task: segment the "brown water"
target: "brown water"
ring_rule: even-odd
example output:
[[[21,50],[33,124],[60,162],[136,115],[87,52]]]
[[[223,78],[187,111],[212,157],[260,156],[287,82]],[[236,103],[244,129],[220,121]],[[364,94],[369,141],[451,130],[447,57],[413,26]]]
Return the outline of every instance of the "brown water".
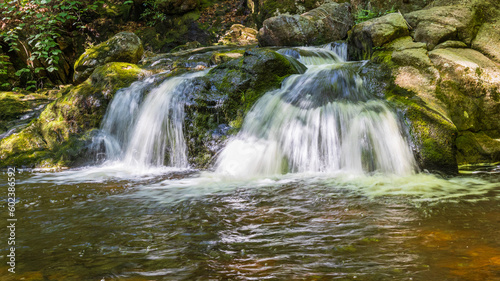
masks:
[[[108,171],[85,169],[54,173],[23,173],[17,175],[16,274],[9,273],[5,262],[8,254],[7,229],[2,227],[0,280],[346,280],[500,280],[500,173],[492,168],[490,173],[468,174],[446,180],[429,174],[402,178],[378,176],[364,177],[349,175],[288,175],[277,178],[239,181],[218,178],[212,174],[193,171],[158,171],[153,175],[127,176]],[[1,197],[3,210],[0,220],[6,222],[7,185],[3,184]],[[6,183],[7,175],[3,173],[2,182]]]

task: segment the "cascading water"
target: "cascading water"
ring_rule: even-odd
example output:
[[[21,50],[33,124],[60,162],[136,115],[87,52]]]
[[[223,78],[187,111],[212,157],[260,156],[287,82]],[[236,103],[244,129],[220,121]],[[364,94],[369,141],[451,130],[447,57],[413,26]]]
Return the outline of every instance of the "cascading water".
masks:
[[[308,67],[304,74],[292,76],[286,79],[280,89],[266,93],[255,105],[246,116],[241,132],[229,142],[218,158],[216,172],[237,177],[277,174],[289,172],[333,172],[342,170],[357,173],[379,172],[403,175],[414,173],[415,161],[407,143],[402,136],[396,117],[382,100],[377,99],[369,93],[359,75],[347,66],[345,47],[337,45],[328,45],[324,48],[314,48],[310,47],[279,50],[283,54],[295,58]]]
[[[183,168],[188,167],[187,154],[187,148],[183,132],[184,110],[184,93],[189,91],[192,86],[191,79],[197,77],[205,75],[208,71],[202,71],[168,79],[153,89],[154,78],[134,83],[130,87],[120,90],[111,103],[102,123],[101,134],[98,142],[104,144],[107,160],[120,162],[126,166],[137,167],[164,166]]]

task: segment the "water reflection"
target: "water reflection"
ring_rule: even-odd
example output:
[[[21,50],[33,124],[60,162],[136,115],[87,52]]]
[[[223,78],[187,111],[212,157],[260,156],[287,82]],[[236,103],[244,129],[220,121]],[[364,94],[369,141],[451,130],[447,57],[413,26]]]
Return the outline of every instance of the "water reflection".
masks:
[[[164,171],[159,174],[123,177],[126,173],[109,172],[81,169],[52,173],[20,174],[18,214],[22,221],[18,239],[19,277],[52,280],[345,280],[355,279],[360,280],[493,280],[497,277],[500,245],[496,238],[500,233],[500,191],[497,173],[445,179],[423,174],[409,177],[362,177],[339,173],[335,175],[305,174],[237,181],[228,180],[211,173],[192,171]],[[0,273],[2,280],[10,280],[5,266]],[[8,250],[3,246],[0,254],[5,256]],[[93,177],[86,181],[79,174]],[[0,235],[7,235],[3,228]]]

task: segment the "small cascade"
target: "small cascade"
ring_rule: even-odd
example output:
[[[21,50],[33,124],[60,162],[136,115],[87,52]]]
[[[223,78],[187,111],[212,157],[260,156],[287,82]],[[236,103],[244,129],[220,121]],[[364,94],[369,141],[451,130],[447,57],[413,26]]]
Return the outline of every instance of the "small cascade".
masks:
[[[383,101],[372,96],[366,88],[363,80],[345,61],[346,57],[345,46],[328,45],[323,48],[306,47],[280,50],[282,54],[290,56],[307,66],[307,70],[304,74],[292,76],[286,79],[280,89],[266,93],[254,106],[247,115],[240,133],[231,140],[219,156],[216,169],[218,173],[239,177],[246,176],[279,174],[281,173],[326,172],[347,171],[353,173],[371,173],[378,172],[405,175],[413,173],[415,169],[415,161],[407,143],[401,134],[398,122],[395,116]]]
[[[201,71],[167,79],[157,87],[153,78],[133,83],[130,87],[120,90],[115,96],[107,111],[101,126],[101,132],[97,145],[103,145],[106,153],[106,160],[120,162],[126,166],[137,167],[164,166],[183,168],[188,167],[187,154],[187,148],[184,138],[183,130],[184,114],[184,93],[194,86],[190,83],[193,78],[205,75],[208,71]]]

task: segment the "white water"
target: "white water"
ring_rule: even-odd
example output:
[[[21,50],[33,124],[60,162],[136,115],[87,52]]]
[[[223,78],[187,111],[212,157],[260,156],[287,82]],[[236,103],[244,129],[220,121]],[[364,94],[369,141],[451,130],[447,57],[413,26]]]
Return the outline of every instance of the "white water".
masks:
[[[371,97],[362,80],[355,72],[346,67],[344,59],[345,51],[341,48],[340,55],[333,51],[338,47],[330,45],[322,49],[309,47],[281,50],[282,53],[294,57],[309,67],[304,74],[291,76],[285,81],[280,89],[267,93],[258,101],[247,115],[240,133],[228,143],[218,158],[216,172],[223,175],[240,178],[287,173],[323,172],[328,173],[343,171],[355,174],[380,173],[403,175],[411,175],[415,170],[416,165],[408,144],[402,136],[396,117],[383,101]]]
[[[148,92],[148,88],[152,87],[153,79],[137,82],[129,87],[118,92],[112,102],[103,120],[100,137],[98,141],[104,144],[107,160],[112,161],[114,166],[133,167],[140,170],[145,170],[155,167],[165,166],[181,168],[188,168],[187,149],[183,131],[184,113],[184,93],[189,91],[192,86],[190,82],[192,78],[204,75],[208,72],[203,71],[170,78]]]
[[[467,200],[476,201],[497,188],[499,184],[478,178],[463,177],[444,179],[428,174],[414,174],[415,164],[407,143],[401,135],[396,118],[383,102],[372,97],[365,89],[363,80],[346,67],[346,49],[335,45],[330,45],[322,49],[308,47],[283,50],[279,52],[293,57],[308,66],[306,73],[293,76],[284,82],[282,89],[268,93],[260,99],[245,119],[242,131],[231,140],[219,156],[216,173],[204,172],[198,174],[188,170],[184,175],[176,167],[187,168],[185,143],[182,130],[183,110],[182,92],[190,87],[189,79],[205,74],[201,72],[169,79],[154,89],[154,79],[134,83],[131,87],[118,91],[103,121],[101,140],[105,147],[108,161],[102,165],[69,170],[55,173],[36,173],[21,183],[48,183],[58,185],[89,183],[107,183],[137,189],[129,194],[135,200],[138,196],[148,201],[175,202],[214,193],[228,192],[238,189],[296,185],[319,189],[344,190],[372,198],[391,196],[409,197],[412,201]]]

